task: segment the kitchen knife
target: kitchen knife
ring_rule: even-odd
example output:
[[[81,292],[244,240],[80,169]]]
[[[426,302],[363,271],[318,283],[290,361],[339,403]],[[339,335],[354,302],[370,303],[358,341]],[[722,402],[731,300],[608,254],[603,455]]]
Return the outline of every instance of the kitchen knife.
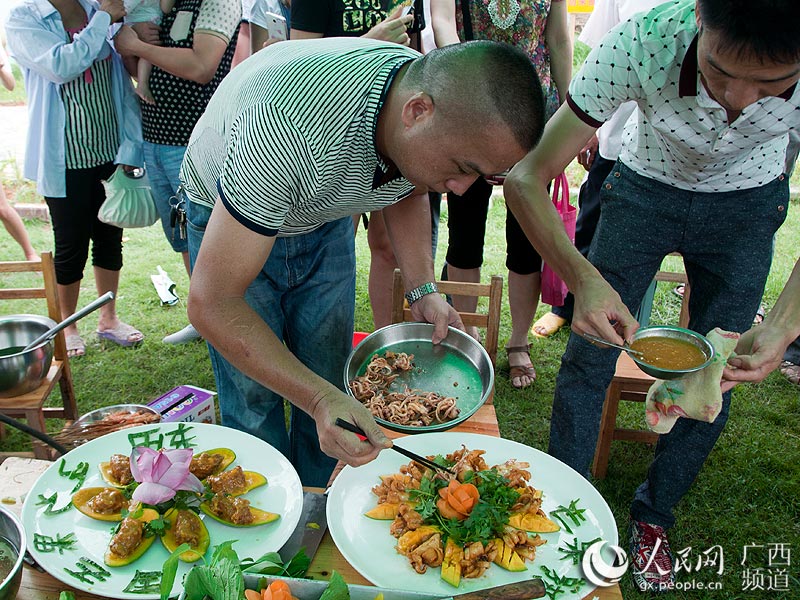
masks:
[[[326,511],[327,495],[318,493],[303,491],[303,508],[300,520],[289,538],[278,552],[283,562],[288,562],[303,546],[309,559],[313,559],[327,528]]]

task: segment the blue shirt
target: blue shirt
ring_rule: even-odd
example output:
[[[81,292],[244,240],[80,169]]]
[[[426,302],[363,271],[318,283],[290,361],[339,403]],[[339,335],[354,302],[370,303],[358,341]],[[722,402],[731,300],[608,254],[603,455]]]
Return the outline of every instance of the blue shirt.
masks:
[[[10,53],[23,69],[28,101],[29,124],[23,171],[25,177],[37,182],[37,191],[45,197],[66,197],[65,166],[65,111],[59,91],[59,86],[82,75],[96,60],[112,56],[112,96],[118,124],[119,147],[116,153],[115,163],[136,166],[143,165],[141,119],[138,101],[121,59],[112,48],[107,37],[111,23],[109,14],[98,10],[98,4],[93,0],[79,0],[89,19],[87,26],[70,42],[59,13],[48,0],[25,0],[11,11],[6,27]]]

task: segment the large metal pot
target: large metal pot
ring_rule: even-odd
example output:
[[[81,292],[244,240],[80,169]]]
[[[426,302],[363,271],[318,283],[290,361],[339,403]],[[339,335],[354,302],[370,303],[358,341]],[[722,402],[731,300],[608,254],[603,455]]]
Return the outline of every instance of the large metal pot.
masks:
[[[24,394],[37,388],[48,372],[53,358],[54,344],[53,340],[46,341],[26,352],[20,352],[24,347],[56,325],[54,321],[46,316],[24,315],[12,315],[0,318],[0,397],[7,398]]]
[[[13,600],[17,595],[22,575],[22,565],[26,547],[26,539],[24,530],[19,520],[11,513],[0,505],[0,537],[11,544],[14,553],[8,558],[13,561],[13,566],[9,574],[0,581],[0,600]],[[2,554],[5,544],[0,546],[0,552]],[[5,560],[1,555],[0,561]]]

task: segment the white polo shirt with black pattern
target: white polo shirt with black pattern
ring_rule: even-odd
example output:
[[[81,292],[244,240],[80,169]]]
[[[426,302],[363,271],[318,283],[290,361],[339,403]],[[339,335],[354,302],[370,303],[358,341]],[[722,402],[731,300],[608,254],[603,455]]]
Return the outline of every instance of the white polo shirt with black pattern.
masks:
[[[636,16],[612,29],[594,49],[570,85],[567,101],[578,117],[588,124],[599,128],[624,101],[635,100],[639,108],[638,119],[630,119],[625,128],[620,160],[639,174],[682,189],[703,192],[721,192],[759,187],[777,178],[782,172],[790,130],[800,130],[800,89],[794,85],[779,97],[766,97],[745,108],[736,120],[729,125],[725,109],[711,98],[700,79],[697,56],[697,29],[695,17],[695,0],[678,0]]]
[[[180,175],[190,201],[211,207],[218,195],[230,213],[246,227],[264,235],[294,235],[309,232],[326,223],[345,216],[382,208],[409,196],[414,186],[400,175],[383,181],[389,167],[377,151],[375,139],[378,116],[385,94],[399,68],[420,54],[403,46],[361,38],[332,38],[275,43],[235,68],[221,84],[192,133]]]

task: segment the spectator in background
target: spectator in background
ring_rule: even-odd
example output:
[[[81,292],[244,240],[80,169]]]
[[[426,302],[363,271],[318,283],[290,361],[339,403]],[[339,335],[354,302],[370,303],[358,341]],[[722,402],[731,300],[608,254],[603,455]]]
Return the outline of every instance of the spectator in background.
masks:
[[[287,29],[287,40],[290,36],[288,32],[291,26],[290,21],[291,16],[289,0],[255,0],[252,5],[250,16],[250,54],[254,53],[263,48],[265,43],[270,37],[268,32],[267,13],[270,13],[281,16],[285,19]],[[239,49],[237,45],[237,54]]]
[[[589,172],[580,189],[578,201],[579,207],[575,235],[575,246],[584,256],[588,256],[589,248],[600,217],[600,190],[603,182],[609,174],[620,153],[623,131],[625,124],[637,108],[633,101],[622,105],[578,153],[577,161]],[[594,48],[608,31],[620,22],[625,21],[637,13],[647,11],[665,1],[663,0],[596,0],[593,10],[579,37],[580,41]],[[569,292],[563,306],[555,306],[534,323],[531,333],[538,337],[549,337],[571,321],[574,307],[574,296]]]
[[[522,49],[529,57],[539,76],[545,98],[547,120],[552,116],[565,97],[572,67],[572,45],[569,32],[566,2],[561,0],[512,0],[506,7],[508,12],[502,12],[503,3],[463,2],[455,0],[431,0],[431,15],[437,47],[458,43],[462,40],[481,39],[508,43]],[[537,375],[529,354],[528,333],[536,311],[540,289],[541,259],[525,236],[513,214],[507,210],[506,224],[508,295],[512,324],[512,332],[506,346],[510,369],[509,377],[514,388],[524,388],[532,384]],[[451,190],[448,194],[448,221],[449,241],[446,262],[446,277],[451,281],[479,282],[482,263],[486,221],[492,186],[482,176],[461,196]],[[458,311],[476,311],[477,298],[453,296],[453,304]],[[470,334],[478,338],[477,328],[470,328]]]
[[[39,256],[31,244],[29,237],[21,218],[7,200],[2,184],[0,182],[0,220],[10,235],[21,247],[25,255],[26,261],[39,260]],[[15,81],[9,58],[5,51],[4,45],[0,39],[0,81],[5,89],[12,91],[15,87]]]
[[[293,0],[291,19],[292,26],[291,36],[293,40],[343,36],[352,37],[357,36],[392,42],[421,49],[420,35],[410,35],[408,30],[413,20],[413,15],[402,15],[403,8],[412,4],[409,0],[382,0],[374,4],[366,3],[361,7],[354,7],[343,0]],[[373,211],[365,221],[371,258],[368,287],[373,316],[374,327],[378,329],[391,323],[391,298],[394,269],[399,266],[387,234],[382,211]],[[432,241],[434,257],[438,231],[440,194],[432,192],[429,196],[429,207],[432,231]],[[353,221],[356,232],[362,215],[354,215]],[[420,1],[414,4],[417,11],[424,4]]]
[[[28,98],[29,126],[24,168],[24,176],[37,182],[37,191],[45,197],[52,221],[55,240],[55,266],[59,298],[63,318],[73,315],[77,306],[90,240],[97,295],[110,291],[117,293],[122,262],[122,229],[98,221],[97,214],[106,196],[101,181],[109,178],[119,164],[129,170],[142,165],[141,121],[137,98],[122,62],[108,41],[109,27],[126,14],[121,0],[84,1],[72,0],[25,0],[12,9],[6,26],[10,51],[23,70]],[[98,336],[123,346],[139,344],[143,339],[143,333],[118,319],[115,300],[99,308]],[[85,354],[85,344],[73,323],[65,329],[68,354],[73,357]]]
[[[190,273],[188,247],[185,233],[179,225],[181,219],[179,214],[171,215],[172,211],[184,212],[184,207],[178,202],[179,172],[191,132],[217,87],[230,69],[242,13],[240,0],[176,0],[173,10],[163,18],[160,29],[147,22],[133,28],[123,26],[114,39],[116,48],[123,57],[145,59],[154,65],[149,85],[156,104],[142,103],[142,114],[145,163],[164,232],[174,251],[181,254],[186,270]],[[163,339],[165,343],[179,344],[199,339],[199,335],[191,324]]]

